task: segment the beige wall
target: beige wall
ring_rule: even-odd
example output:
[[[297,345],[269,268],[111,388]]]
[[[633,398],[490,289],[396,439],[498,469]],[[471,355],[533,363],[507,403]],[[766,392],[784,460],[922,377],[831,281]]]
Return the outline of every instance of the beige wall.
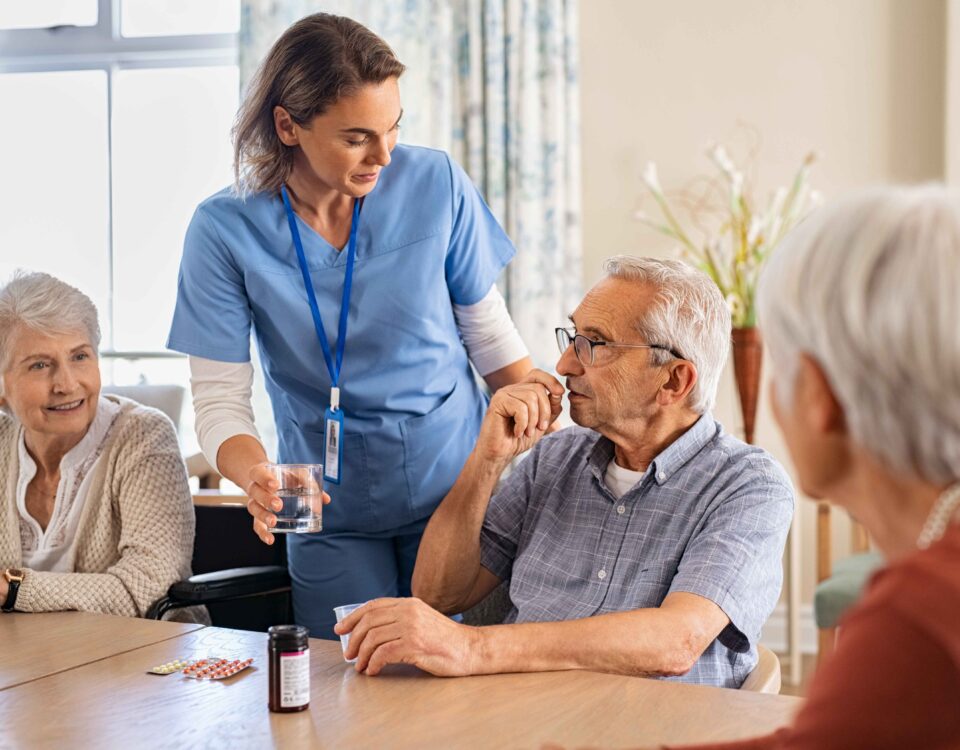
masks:
[[[670,255],[673,248],[631,218],[646,198],[639,176],[647,160],[657,161],[663,186],[669,191],[712,169],[703,151],[710,140],[729,141],[734,146],[746,144],[746,131],[736,123],[745,122],[760,132],[763,142],[757,166],[761,196],[789,179],[803,155],[812,148],[821,155],[811,180],[828,198],[865,183],[937,179],[944,174],[945,0],[600,0],[581,0],[581,31],[584,276],[587,286],[598,278],[603,258],[619,252]],[[813,505],[803,504],[803,601],[811,601],[815,566]],[[735,433],[742,427],[730,368],[722,381],[717,416]],[[771,418],[765,392],[760,408],[757,442],[790,466]]]
[[[945,177],[947,182],[954,186],[960,186],[960,0],[947,0],[946,42],[947,48],[946,79],[945,83],[946,95],[945,107],[946,111],[945,126]]]

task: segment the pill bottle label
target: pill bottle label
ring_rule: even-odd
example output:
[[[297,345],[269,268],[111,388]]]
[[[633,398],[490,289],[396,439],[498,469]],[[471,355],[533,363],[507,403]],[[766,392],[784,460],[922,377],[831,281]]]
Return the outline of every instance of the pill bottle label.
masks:
[[[280,666],[280,705],[284,708],[297,708],[310,702],[309,648],[302,651],[281,653],[279,658]]]

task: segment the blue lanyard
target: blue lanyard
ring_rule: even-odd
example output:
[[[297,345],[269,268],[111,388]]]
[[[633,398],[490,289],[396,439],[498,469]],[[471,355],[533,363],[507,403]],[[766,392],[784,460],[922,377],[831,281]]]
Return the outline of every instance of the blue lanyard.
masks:
[[[300,235],[296,225],[295,215],[291,206],[285,185],[281,185],[281,192],[291,233],[296,250],[299,265],[305,286],[315,329],[332,383],[333,388],[337,389],[346,341],[347,325],[354,262],[356,251],[356,238],[359,224],[360,208],[360,201],[355,198],[347,255],[347,261],[339,320],[337,347],[335,364],[333,359],[320,315],[318,304],[308,269]]]

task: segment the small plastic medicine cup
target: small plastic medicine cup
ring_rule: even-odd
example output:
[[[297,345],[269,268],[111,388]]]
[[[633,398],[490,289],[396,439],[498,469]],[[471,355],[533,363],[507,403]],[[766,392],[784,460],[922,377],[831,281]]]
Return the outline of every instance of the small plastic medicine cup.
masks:
[[[336,618],[338,624],[352,612],[365,604],[366,602],[343,605],[333,608]],[[350,663],[356,662],[356,658],[352,659],[346,659],[346,654],[351,634],[347,633],[339,636],[345,660]]]

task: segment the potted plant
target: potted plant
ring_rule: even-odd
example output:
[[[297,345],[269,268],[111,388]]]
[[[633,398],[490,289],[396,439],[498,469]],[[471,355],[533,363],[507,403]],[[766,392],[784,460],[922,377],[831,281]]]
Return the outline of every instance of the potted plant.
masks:
[[[756,201],[743,171],[738,169],[721,144],[709,148],[708,154],[720,175],[705,178],[706,190],[694,199],[688,193],[668,199],[660,185],[655,163],[647,163],[642,179],[658,206],[659,219],[642,212],[637,213],[638,220],[678,242],[683,258],[708,274],[717,285],[730,307],[733,327],[732,335],[735,373],[743,417],[746,442],[753,442],[762,355],[762,339],[756,323],[755,292],[762,267],[784,237],[819,201],[819,195],[810,189],[807,176],[816,156],[812,152],[804,158],[790,186],[776,189],[763,207]],[[675,209],[678,204],[683,213]]]

